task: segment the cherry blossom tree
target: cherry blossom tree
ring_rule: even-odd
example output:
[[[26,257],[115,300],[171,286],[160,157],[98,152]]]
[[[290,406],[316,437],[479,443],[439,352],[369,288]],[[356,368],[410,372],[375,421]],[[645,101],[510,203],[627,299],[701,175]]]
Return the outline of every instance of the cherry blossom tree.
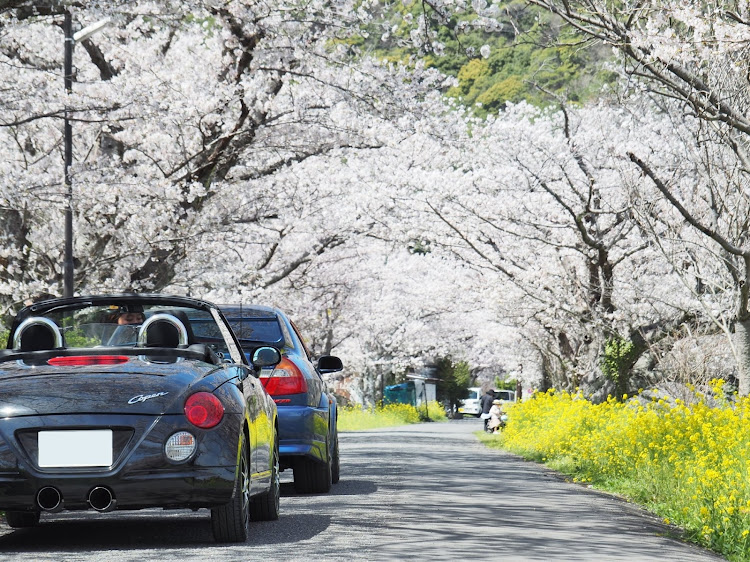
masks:
[[[419,67],[407,69],[368,59],[353,63],[345,39],[363,15],[343,4],[336,11],[315,3],[256,4],[244,2],[120,2],[103,3],[15,2],[0,4],[0,53],[4,83],[13,83],[12,95],[2,97],[3,192],[1,196],[3,252],[0,263],[0,291],[4,310],[37,293],[60,293],[61,271],[63,188],[60,117],[67,106],[73,117],[75,140],[73,188],[77,290],[161,290],[172,285],[203,290],[202,278],[217,246],[226,260],[227,242],[239,237],[260,249],[245,265],[245,270],[259,263],[270,273],[260,284],[270,284],[345,239],[346,233],[297,236],[295,250],[282,254],[283,241],[293,239],[291,221],[306,214],[300,209],[309,202],[284,183],[271,179],[293,164],[341,147],[376,147],[382,143],[377,124],[419,109],[411,100],[438,90],[443,77]],[[79,27],[106,16],[113,19],[108,29],[75,50],[76,81],[71,95],[66,95],[61,83],[62,39],[59,26],[62,10],[70,10]],[[283,263],[270,265],[278,255]],[[308,189],[302,196],[316,196]]]
[[[577,29],[586,37],[609,45],[622,55],[626,71],[651,90],[681,103],[683,119],[697,119],[690,144],[702,165],[699,171],[688,164],[690,176],[676,177],[673,169],[664,170],[649,154],[633,151],[629,157],[679,216],[679,221],[695,230],[703,239],[699,246],[706,249],[694,267],[703,273],[723,268],[727,272],[708,282],[712,285],[722,285],[727,276],[732,279],[731,285],[721,289],[734,297],[728,310],[733,310],[736,354],[739,366],[741,395],[750,392],[750,312],[747,305],[750,291],[750,252],[743,224],[747,206],[744,185],[746,181],[749,122],[746,112],[750,103],[747,59],[750,32],[748,6],[738,2],[687,3],[668,0],[618,4],[584,1],[530,0],[530,4],[549,10]],[[687,192],[681,186],[700,177],[700,182]]]
[[[363,186],[357,182],[357,170],[344,164],[350,152],[373,152],[408,135],[426,100],[438,100],[445,78],[418,65],[408,69],[368,59],[351,60],[349,48],[330,42],[346,35],[344,14],[309,12],[309,25],[281,17],[294,3],[254,8],[246,3],[142,3],[125,2],[99,6],[68,6],[80,26],[108,15],[113,20],[106,31],[75,49],[76,79],[72,95],[66,98],[60,79],[61,58],[60,9],[5,11],[1,47],[8,75],[21,65],[14,98],[5,98],[0,134],[14,141],[5,143],[3,209],[7,216],[0,290],[5,308],[38,293],[60,294],[63,205],[60,116],[67,105],[73,111],[76,150],[73,171],[77,291],[166,290],[231,302],[239,300],[278,305],[296,315],[321,352],[347,345],[355,351],[349,363],[364,375],[365,387],[375,388],[372,380],[422,364],[434,350],[451,347],[451,337],[415,337],[443,312],[455,313],[447,298],[441,310],[428,312],[427,297],[392,294],[390,275],[372,275],[395,248],[369,236],[376,219],[362,212]],[[391,303],[392,313],[381,315],[365,308],[377,292]],[[362,316],[372,314],[362,337]],[[405,275],[417,275],[410,265]]]
[[[636,362],[654,343],[686,322],[693,322],[700,307],[695,295],[684,287],[675,264],[665,259],[653,238],[634,215],[632,189],[643,177],[628,159],[627,150],[650,150],[651,143],[658,148],[668,132],[670,143],[680,139],[671,132],[672,119],[648,99],[637,96],[626,103],[606,102],[580,109],[540,110],[524,105],[510,108],[488,121],[470,121],[468,128],[464,115],[443,113],[438,124],[420,123],[418,133],[400,143],[386,179],[376,173],[367,181],[383,191],[374,215],[390,205],[389,235],[418,242],[417,246],[470,268],[482,276],[471,292],[501,321],[513,326],[536,348],[547,376],[546,385],[571,388],[580,385],[605,393],[625,390],[628,380],[606,382],[601,374],[601,362],[609,341],[627,340],[638,346],[628,357],[623,373],[629,377]],[[653,137],[640,138],[643,125],[655,121]]]
[[[346,35],[342,14],[309,13],[305,23],[281,17],[294,3],[252,7],[248,4],[115,2],[101,5],[4,3],[0,8],[0,72],[14,76],[13,96],[2,96],[2,145],[0,293],[5,312],[33,295],[61,293],[63,184],[61,116],[67,106],[73,115],[75,155],[73,169],[77,292],[167,290],[226,302],[249,301],[280,305],[297,317],[319,351],[347,353],[352,368],[364,374],[362,386],[369,397],[382,377],[421,366],[434,355],[458,350],[469,356],[476,300],[460,304],[452,293],[460,286],[464,295],[473,295],[470,281],[456,274],[462,267],[416,252],[380,232],[390,209],[371,199],[361,170],[346,162],[367,154],[371,173],[391,167],[399,144],[413,133],[422,113],[444,110],[439,97],[447,79],[418,65],[408,68],[363,58],[352,62],[350,48],[334,40]],[[61,10],[70,10],[78,27],[107,16],[113,19],[107,30],[75,49],[76,78],[71,96],[62,89]]]
[[[671,243],[673,233],[679,233],[674,244],[655,239],[651,243],[668,251],[664,256],[675,272],[685,272],[685,285],[710,313],[704,318],[716,322],[719,329],[736,333],[733,345],[738,362],[742,395],[750,392],[750,313],[748,309],[750,255],[743,229],[745,212],[744,177],[747,172],[749,85],[747,63],[750,15],[748,5],[731,1],[686,3],[674,0],[616,3],[594,0],[527,0],[529,7],[544,10],[576,30],[582,43],[608,45],[620,59],[625,76],[640,88],[664,97],[663,104],[672,107],[658,111],[672,113],[672,125],[682,129],[679,135],[666,134],[662,141],[676,143],[668,152],[690,158],[669,168],[657,155],[660,147],[643,138],[645,150],[634,149],[629,155],[630,164],[639,170],[656,191],[658,202],[649,196],[654,212],[641,208],[638,213],[646,232],[666,234]],[[414,22],[413,45],[427,52],[440,53],[438,28],[443,27],[459,34],[468,29],[491,31],[493,26],[511,25],[517,35],[524,35],[524,21],[509,11],[499,13],[498,6],[482,2],[446,2],[439,0],[424,3],[421,17]],[[634,201],[644,194],[642,182],[626,179],[625,184],[636,187]],[[707,293],[705,287],[723,295],[731,295],[730,302]],[[690,191],[682,188],[695,178],[701,179]],[[674,177],[675,168],[691,175],[682,178]],[[701,280],[699,292],[691,287],[696,276]],[[674,267],[683,257],[690,266]],[[662,205],[665,201],[671,208],[671,213]],[[676,161],[664,153],[671,163]]]
[[[744,371],[747,352],[746,330],[742,318],[743,294],[746,270],[742,256],[746,245],[748,209],[744,186],[745,172],[735,150],[726,145],[721,135],[717,135],[714,127],[691,115],[685,116],[681,106],[671,103],[662,104],[670,112],[674,130],[680,130],[680,135],[670,134],[672,141],[667,143],[655,143],[647,150],[632,150],[628,157],[644,174],[629,185],[633,198],[635,217],[657,242],[664,256],[680,274],[684,286],[698,304],[694,313],[711,327],[708,333],[723,333],[737,367],[741,393],[747,393],[747,375]],[[642,133],[653,132],[653,124],[644,123]]]

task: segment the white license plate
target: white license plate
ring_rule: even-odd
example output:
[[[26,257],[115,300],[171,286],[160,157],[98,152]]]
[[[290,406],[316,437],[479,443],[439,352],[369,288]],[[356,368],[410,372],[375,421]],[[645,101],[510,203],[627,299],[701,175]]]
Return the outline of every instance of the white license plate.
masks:
[[[38,436],[38,466],[43,467],[97,467],[110,466],[113,461],[112,430],[81,430],[39,431]]]

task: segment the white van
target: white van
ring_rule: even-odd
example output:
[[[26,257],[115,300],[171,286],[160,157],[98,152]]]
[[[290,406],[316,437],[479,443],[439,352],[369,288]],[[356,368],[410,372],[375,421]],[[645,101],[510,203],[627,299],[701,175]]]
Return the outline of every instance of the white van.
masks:
[[[516,402],[516,392],[512,390],[506,390],[495,390],[495,399],[500,401],[504,404],[510,404]]]
[[[468,397],[462,400],[458,412],[466,415],[480,416],[482,411],[481,402],[482,391],[481,387],[472,387],[468,389]],[[503,405],[508,404],[516,403],[516,392],[512,390],[503,390],[495,390],[495,399],[500,400]]]
[[[482,412],[480,401],[482,394],[481,387],[472,387],[468,389],[468,397],[462,400],[458,410],[460,414],[469,415],[479,416]]]

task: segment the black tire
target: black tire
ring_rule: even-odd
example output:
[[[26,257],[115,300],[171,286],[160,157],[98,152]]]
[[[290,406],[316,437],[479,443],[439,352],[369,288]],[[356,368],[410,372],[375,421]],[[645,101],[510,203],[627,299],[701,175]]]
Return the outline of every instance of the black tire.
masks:
[[[280,470],[278,436],[274,445],[271,481],[271,488],[270,490],[251,499],[250,506],[250,515],[252,520],[259,521],[263,521],[278,520],[280,513]]]
[[[340,467],[339,444],[338,436],[336,433],[334,444],[334,449],[332,459],[331,473],[332,475],[332,483],[335,484],[339,482],[340,478]]]
[[[249,534],[249,527],[250,479],[247,443],[243,432],[240,449],[239,462],[233,497],[231,501],[225,505],[211,509],[211,517],[212,529],[215,540],[220,543],[237,542],[245,542]]]
[[[331,456],[329,455],[325,462],[321,462],[305,458],[299,458],[295,464],[293,470],[295,490],[299,493],[326,493],[330,491],[332,484],[332,467]]]
[[[5,518],[8,525],[12,528],[17,528],[34,527],[39,523],[40,517],[40,512],[36,511],[7,511],[5,514]]]

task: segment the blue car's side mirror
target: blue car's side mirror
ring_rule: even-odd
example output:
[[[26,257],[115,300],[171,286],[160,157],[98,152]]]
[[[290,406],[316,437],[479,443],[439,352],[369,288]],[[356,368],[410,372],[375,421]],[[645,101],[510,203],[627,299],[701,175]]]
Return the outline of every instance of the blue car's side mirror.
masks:
[[[337,372],[343,370],[343,364],[340,358],[335,356],[325,355],[327,356],[322,356],[318,359],[317,366],[318,371],[323,374]]]
[[[281,360],[281,354],[279,350],[273,347],[266,346],[256,349],[253,353],[251,361],[254,367],[259,368],[273,366],[277,365]]]

